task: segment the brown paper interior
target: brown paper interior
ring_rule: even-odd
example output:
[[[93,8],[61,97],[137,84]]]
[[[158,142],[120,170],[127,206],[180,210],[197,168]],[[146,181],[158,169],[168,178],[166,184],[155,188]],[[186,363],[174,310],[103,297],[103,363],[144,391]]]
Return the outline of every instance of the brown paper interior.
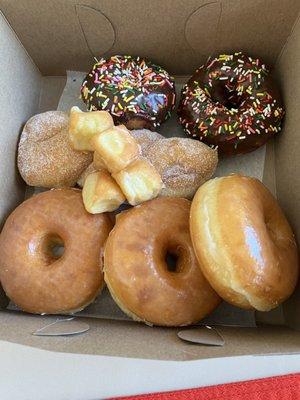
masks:
[[[0,315],[1,319],[0,330],[0,339],[53,351],[75,353],[150,359],[183,361],[231,356],[273,354],[287,354],[299,352],[299,335],[294,331],[285,327],[234,328],[226,327],[216,327],[219,333],[225,341],[225,346],[207,346],[187,343],[178,338],[177,333],[183,328],[154,328],[133,322],[125,321],[90,319],[81,319],[89,324],[90,328],[88,332],[84,334],[64,337],[55,336],[51,337],[41,337],[32,335],[32,333],[56,320],[56,317],[36,316],[21,313],[3,312]]]
[[[275,144],[275,163],[276,187],[278,199],[286,214],[293,228],[299,244],[300,238],[300,108],[300,20],[298,18],[287,43],[282,50],[275,69],[278,81],[281,87],[283,98],[286,108],[286,113],[283,132],[277,138]],[[288,325],[300,330],[300,282],[293,295],[283,306],[285,320]]]
[[[83,8],[76,1],[38,0],[17,1],[0,0],[0,7],[24,46],[30,57],[26,53],[16,38],[0,17],[0,36],[6,40],[0,40],[0,84],[10,96],[3,98],[1,109],[7,123],[0,125],[1,192],[0,201],[0,219],[2,224],[10,211],[24,198],[24,187],[15,168],[15,153],[19,132],[25,121],[39,110],[56,109],[59,94],[64,86],[64,77],[42,77],[38,69],[45,75],[64,75],[67,69],[88,70],[92,62],[92,55],[126,53],[146,56],[163,65],[174,74],[189,74],[212,53],[241,50],[261,57],[275,68],[284,98],[287,111],[284,130],[276,142],[268,146],[264,180],[273,192],[277,194],[280,202],[287,214],[298,237],[300,233],[300,213],[299,209],[300,187],[299,174],[300,170],[298,128],[300,122],[297,107],[300,97],[299,72],[300,62],[300,22],[294,26],[300,6],[297,0],[273,0],[269,2],[254,0],[250,2],[239,1],[205,2],[190,0],[184,3],[177,0],[126,2],[99,1],[86,1]],[[30,335],[34,330],[51,321],[51,317],[41,317],[1,312],[0,338],[52,350],[149,358],[182,360],[230,355],[271,353],[279,352],[286,353],[299,351],[298,335],[292,331],[281,327],[250,329],[219,328],[227,344],[221,348],[206,348],[178,342],[175,330],[148,327],[129,322],[89,320],[92,328],[88,334],[72,338],[41,339]],[[300,298],[298,290],[290,301],[285,303],[283,316],[277,314],[275,320],[280,323],[284,320],[291,326],[300,328]],[[3,306],[7,299],[0,293],[0,301]]]
[[[212,54],[236,50],[241,50],[262,58],[268,63],[273,65],[289,35],[300,8],[299,0],[224,0],[220,1],[192,0],[141,0],[137,1],[97,0],[33,0],[22,1],[0,0],[0,8],[43,75],[64,75],[66,70],[87,71],[90,67],[94,56],[98,57],[121,53],[147,57],[166,67],[172,73],[178,75],[188,75]]]

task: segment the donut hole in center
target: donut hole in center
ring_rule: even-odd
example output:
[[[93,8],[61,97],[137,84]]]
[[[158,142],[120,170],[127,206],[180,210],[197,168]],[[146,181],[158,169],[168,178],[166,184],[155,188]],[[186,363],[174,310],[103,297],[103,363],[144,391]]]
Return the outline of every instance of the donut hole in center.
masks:
[[[167,271],[173,273],[177,273],[181,272],[182,268],[180,261],[181,256],[179,250],[175,248],[168,248],[165,254],[165,262]]]
[[[46,258],[49,264],[62,257],[65,251],[64,241],[63,240],[59,235],[55,234],[49,234],[44,238],[43,243],[43,251]]]
[[[214,87],[211,91],[211,97],[214,103],[220,104],[230,110],[233,109],[238,109],[240,105],[241,101],[241,99],[237,96],[235,91],[229,91],[224,85],[219,82],[219,84]]]

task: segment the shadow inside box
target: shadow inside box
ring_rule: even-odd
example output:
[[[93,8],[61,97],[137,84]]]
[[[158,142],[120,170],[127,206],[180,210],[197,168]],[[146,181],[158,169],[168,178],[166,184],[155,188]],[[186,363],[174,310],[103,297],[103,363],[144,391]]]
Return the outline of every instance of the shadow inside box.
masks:
[[[253,311],[243,310],[228,304],[229,303],[222,302],[211,314],[199,322],[197,325],[225,325],[247,327],[256,327],[255,314]],[[77,314],[81,316],[122,320],[131,321],[132,319],[125,314],[116,304],[110,295],[108,290],[106,287],[96,301],[90,305],[84,310]]]
[[[243,310],[233,306],[223,301],[212,313],[197,324],[198,326],[206,325],[223,326],[221,325],[229,326],[252,327],[256,327],[255,316],[255,312],[247,310]],[[132,321],[132,319],[125,314],[117,305],[112,298],[107,288],[105,288],[97,299],[83,310],[82,311],[71,315],[75,316],[96,318],[121,320],[128,321]],[[13,311],[20,311],[16,305],[10,302],[7,309]]]

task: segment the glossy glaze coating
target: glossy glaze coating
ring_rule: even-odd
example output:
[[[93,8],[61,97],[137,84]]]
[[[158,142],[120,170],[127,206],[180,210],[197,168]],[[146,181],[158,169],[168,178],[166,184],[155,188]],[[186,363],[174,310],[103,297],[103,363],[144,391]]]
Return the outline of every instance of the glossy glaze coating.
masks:
[[[261,61],[238,52],[231,55],[222,55],[210,60],[198,69],[183,88],[180,103],[178,109],[179,120],[188,135],[198,139],[213,147],[218,147],[219,154],[228,155],[246,153],[254,150],[263,145],[268,139],[281,130],[281,124],[284,112],[279,94],[266,66]]]
[[[190,201],[180,198],[158,198],[118,215],[116,225],[110,234],[105,248],[104,263],[104,270],[105,280],[112,295],[121,308],[133,318],[151,324],[169,326],[178,326],[191,324],[200,320],[209,313],[219,304],[220,300],[203,276],[197,262],[192,246],[189,230],[189,221]],[[165,258],[168,251],[178,257],[176,271],[169,271]]]
[[[102,59],[94,65],[92,69],[85,78],[82,84],[81,91],[81,96],[83,100],[87,105],[88,110],[102,110],[109,111],[113,118],[116,124],[124,124],[129,129],[134,129],[147,128],[152,130],[170,117],[171,112],[175,105],[175,86],[174,79],[161,67],[148,60],[138,57],[115,55],[108,59]]]
[[[93,301],[103,286],[102,257],[103,247],[112,225],[107,215],[91,215],[85,211],[81,196],[81,191],[74,189],[57,189],[38,194],[23,203],[8,217],[0,237],[0,277],[1,283],[8,297],[24,311],[41,314],[46,313],[52,314],[72,312],[80,310]],[[52,246],[64,243],[64,254],[59,258],[55,258],[51,250]]]
[[[275,199],[262,183],[256,179],[237,175],[232,175],[227,177],[213,179],[201,186],[195,196],[191,207],[190,226],[193,245],[202,271],[212,286],[223,299],[232,304],[247,309],[254,308],[261,311],[267,311],[277,306],[291,295],[296,285],[298,274],[298,256],[297,247],[293,233],[283,213]]]

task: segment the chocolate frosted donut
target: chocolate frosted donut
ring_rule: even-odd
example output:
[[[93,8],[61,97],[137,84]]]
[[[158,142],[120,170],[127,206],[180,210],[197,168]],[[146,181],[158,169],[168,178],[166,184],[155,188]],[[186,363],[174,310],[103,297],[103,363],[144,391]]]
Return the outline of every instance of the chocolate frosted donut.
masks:
[[[175,104],[175,84],[173,78],[161,67],[147,60],[137,57],[116,55],[108,59],[102,59],[94,65],[92,69],[83,81],[81,88],[81,96],[83,100],[87,105],[88,110],[105,110],[110,112],[116,124],[124,124],[129,129],[147,128],[152,130],[170,117],[171,112]]]
[[[198,69],[183,88],[178,110],[179,120],[187,134],[204,142],[213,147],[217,146],[220,154],[230,155],[250,152],[261,146],[276,133],[281,130],[281,123],[284,113],[279,95],[266,67],[259,59],[254,59],[239,52],[232,55],[221,55],[209,61]]]

